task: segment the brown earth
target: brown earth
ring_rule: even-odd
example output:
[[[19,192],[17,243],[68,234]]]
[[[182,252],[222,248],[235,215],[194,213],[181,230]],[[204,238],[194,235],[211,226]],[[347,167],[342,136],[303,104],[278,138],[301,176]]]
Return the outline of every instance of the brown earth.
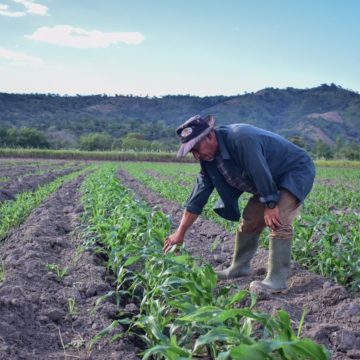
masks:
[[[40,170],[50,170],[52,169],[57,170],[68,163],[62,160],[45,160],[29,161],[34,164],[30,167],[29,162],[17,159],[13,159],[11,162],[7,159],[0,159],[0,177],[7,176],[11,177],[14,176],[18,176],[28,174]]]
[[[333,351],[332,359],[340,360],[347,359],[360,359],[360,296],[351,294],[343,287],[327,279],[302,269],[296,262],[291,265],[291,275],[288,281],[289,288],[286,292],[262,299],[258,299],[257,308],[273,315],[278,309],[283,309],[290,313],[295,329],[298,325],[304,310],[306,312],[305,323],[302,330],[302,336],[311,338]],[[185,239],[185,246],[191,254],[202,257],[214,266],[220,268],[229,266],[231,261],[233,248],[232,237],[223,227],[200,217],[193,225]],[[174,229],[179,224],[183,210],[174,202],[164,199],[145,187],[125,172],[120,170],[119,177],[121,182],[126,186],[134,190],[137,195],[148,203],[151,207],[157,206],[166,214],[171,216]],[[262,280],[266,272],[267,262],[267,250],[260,249],[252,261],[253,275],[230,281],[224,281],[223,283],[233,283],[247,290],[251,280]],[[212,252],[211,246],[216,240],[220,245]]]
[[[0,171],[0,177],[6,176],[11,178],[14,177],[22,176],[26,174],[30,174],[39,170],[46,170],[50,168],[50,167],[46,165],[40,166],[35,166],[19,165],[7,166],[2,163],[0,163],[1,166]]]
[[[110,302],[103,302],[94,312],[96,301],[111,289],[106,277],[106,270],[95,256],[86,251],[80,251],[83,240],[76,229],[79,225],[79,219],[83,211],[79,199],[79,187],[84,176],[65,184],[54,194],[32,213],[20,228],[13,230],[1,246],[1,258],[0,263],[6,273],[0,285],[0,360],[34,359],[38,360],[59,359],[136,359],[138,350],[134,344],[125,338],[110,344],[106,339],[101,340],[90,349],[90,341],[98,332],[111,324],[119,308]],[[49,265],[61,269],[67,269],[65,276],[57,276],[56,271],[49,271]],[[74,306],[74,311],[69,311],[71,302]],[[116,332],[122,331],[118,328]]]
[[[311,118],[318,119],[318,118],[329,121],[330,122],[341,123],[339,124],[344,123],[344,121],[340,114],[336,111],[329,111],[331,112],[319,113],[313,113],[306,116],[307,118]]]
[[[6,182],[0,183],[0,202],[8,200],[14,200],[17,194],[27,191],[32,190],[36,190],[40,186],[49,183],[53,181],[58,177],[66,175],[81,169],[80,165],[75,167],[67,168],[63,170],[58,171],[54,171],[50,169],[48,173],[40,175],[35,175],[17,176],[11,175],[12,179]]]

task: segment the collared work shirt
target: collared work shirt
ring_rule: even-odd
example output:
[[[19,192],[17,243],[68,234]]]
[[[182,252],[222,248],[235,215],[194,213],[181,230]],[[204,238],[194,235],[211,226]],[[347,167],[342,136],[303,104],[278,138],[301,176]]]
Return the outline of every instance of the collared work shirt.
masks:
[[[238,206],[238,199],[244,191],[260,195],[260,201],[266,203],[271,201],[278,202],[279,198],[279,189],[284,188],[291,192],[302,203],[312,187],[315,175],[315,167],[309,155],[302,149],[277,134],[245,124],[235,124],[218,127],[215,131],[219,147],[218,153],[212,162],[200,161],[201,170],[191,195],[184,207],[191,213],[200,214],[215,187],[221,199],[217,206],[214,210],[221,216],[229,220],[236,221],[240,219],[240,212]]]

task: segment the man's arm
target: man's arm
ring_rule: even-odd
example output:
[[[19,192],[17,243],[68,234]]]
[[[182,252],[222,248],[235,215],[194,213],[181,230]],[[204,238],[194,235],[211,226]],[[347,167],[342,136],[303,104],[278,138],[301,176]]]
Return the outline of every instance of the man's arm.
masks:
[[[191,194],[187,201],[185,205],[185,209],[189,212],[195,214],[200,215],[210,196],[214,188],[212,182],[206,172],[202,168],[197,178]]]
[[[168,252],[174,244],[175,245],[180,245],[183,243],[186,232],[193,223],[195,222],[199,215],[191,213],[186,210],[185,210],[182,216],[182,218],[179,226],[175,233],[172,234],[165,240],[163,250],[164,252]]]
[[[214,189],[214,186],[204,170],[202,170],[197,178],[196,183],[193,189],[192,193],[187,201],[183,215],[179,226],[175,233],[172,234],[165,240],[163,249],[166,253],[170,250],[173,245],[179,245],[183,243],[186,232],[189,228],[195,221],[201,213],[203,208],[207,202],[209,197]]]

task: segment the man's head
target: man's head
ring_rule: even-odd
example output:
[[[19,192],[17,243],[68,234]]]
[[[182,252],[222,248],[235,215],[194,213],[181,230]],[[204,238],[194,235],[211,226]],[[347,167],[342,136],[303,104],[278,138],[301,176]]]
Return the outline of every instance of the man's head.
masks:
[[[218,148],[215,132],[213,131],[215,120],[213,116],[208,116],[203,119],[200,115],[196,115],[186,121],[185,123],[178,127],[176,131],[182,144],[177,154],[177,157],[184,156],[191,151],[196,160],[203,161],[212,161],[214,158]]]

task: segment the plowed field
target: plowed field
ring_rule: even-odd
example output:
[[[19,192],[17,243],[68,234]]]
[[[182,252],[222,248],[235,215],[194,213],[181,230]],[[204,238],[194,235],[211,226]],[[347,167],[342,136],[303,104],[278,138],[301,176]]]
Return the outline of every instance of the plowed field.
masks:
[[[2,204],[16,200],[17,195],[25,191],[36,191],[38,187],[66,174],[83,169],[75,178],[65,182],[26,217],[20,226],[14,226],[0,244],[0,359],[139,359],[146,346],[136,334],[126,331],[130,327],[125,324],[109,330],[103,338],[98,336],[124,313],[136,313],[140,306],[131,298],[118,302],[110,291],[114,291],[116,275],[106,266],[107,256],[103,253],[96,252],[85,246],[94,236],[93,232],[88,230],[84,215],[82,183],[93,169],[86,169],[84,164],[73,163],[62,169],[63,162],[54,169],[52,163],[36,168],[47,172],[33,176],[24,162],[18,165],[0,162],[1,176],[10,178],[0,184],[0,191]],[[289,283],[289,288],[286,292],[257,300],[256,309],[274,315],[280,309],[287,311],[296,328],[305,310],[305,319],[301,335],[314,340],[332,351],[332,359],[360,359],[360,298],[359,293],[336,283],[333,278],[323,277],[308,271],[293,261]],[[190,254],[201,257],[214,267],[229,266],[232,255],[232,232],[209,219],[200,218],[187,235],[185,247]],[[182,206],[177,202],[167,199],[145,185],[124,170],[119,170],[116,175],[120,183],[132,190],[153,209],[160,210],[172,219],[172,228],[176,227],[181,218]],[[252,262],[253,275],[217,284],[221,286],[231,283],[247,290],[251,280],[263,278],[266,270],[267,249],[260,249]],[[201,354],[201,358],[212,359],[211,355]],[[156,173],[152,171],[151,176],[156,177]],[[6,220],[0,217],[0,223]]]

